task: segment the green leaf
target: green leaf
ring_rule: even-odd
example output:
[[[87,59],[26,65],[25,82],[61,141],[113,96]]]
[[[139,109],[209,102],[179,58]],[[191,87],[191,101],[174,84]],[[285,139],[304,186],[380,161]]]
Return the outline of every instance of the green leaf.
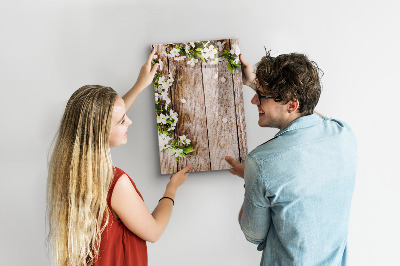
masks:
[[[206,62],[204,58],[202,57],[201,53],[198,52],[197,55],[202,61]]]
[[[233,69],[231,63],[228,62],[227,65],[228,70],[232,73],[230,74],[235,74],[233,73]]]
[[[182,147],[183,152],[186,154],[193,152],[195,150],[190,146],[186,146],[188,147]]]

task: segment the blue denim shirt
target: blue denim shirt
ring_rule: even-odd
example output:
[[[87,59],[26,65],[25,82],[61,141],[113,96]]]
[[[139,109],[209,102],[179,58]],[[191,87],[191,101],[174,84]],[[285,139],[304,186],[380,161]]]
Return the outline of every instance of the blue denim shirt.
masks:
[[[245,162],[245,193],[242,216],[240,222],[241,228],[247,240],[258,245],[258,250],[263,250],[261,265],[345,265],[349,216],[356,172],[356,141],[353,133],[349,126],[338,120],[323,118],[315,114],[298,118],[277,133],[274,138],[259,146],[247,155]]]

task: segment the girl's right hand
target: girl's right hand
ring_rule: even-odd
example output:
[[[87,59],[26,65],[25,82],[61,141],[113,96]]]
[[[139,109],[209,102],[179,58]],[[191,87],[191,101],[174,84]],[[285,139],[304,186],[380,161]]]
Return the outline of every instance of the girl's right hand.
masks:
[[[159,64],[157,63],[154,64],[152,68],[151,64],[153,59],[153,57],[156,51],[157,50],[153,49],[146,62],[142,67],[141,69],[138,77],[136,83],[141,89],[143,89],[150,85],[152,82],[156,73]]]
[[[170,181],[167,186],[167,187],[171,187],[172,189],[176,189],[183,184],[186,180],[189,174],[189,173],[186,172],[191,168],[191,165],[188,165],[181,170],[170,177]]]

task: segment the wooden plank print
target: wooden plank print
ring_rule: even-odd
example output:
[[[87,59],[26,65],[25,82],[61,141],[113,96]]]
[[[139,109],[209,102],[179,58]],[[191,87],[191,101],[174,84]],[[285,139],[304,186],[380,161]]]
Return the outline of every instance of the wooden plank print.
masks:
[[[231,167],[225,160],[225,156],[230,155],[236,160],[243,162],[247,152],[246,130],[245,126],[241,71],[238,61],[238,49],[239,41],[235,39],[225,39],[223,40],[156,45],[156,60],[161,61],[163,66],[158,72],[159,87],[154,88],[160,93],[156,94],[156,100],[160,103],[157,108],[158,123],[163,126],[162,133],[158,132],[160,145],[167,150],[162,153],[160,147],[160,165],[162,174],[170,174],[178,171],[190,163],[192,172],[230,169]],[[170,101],[167,109],[162,107],[164,103]]]

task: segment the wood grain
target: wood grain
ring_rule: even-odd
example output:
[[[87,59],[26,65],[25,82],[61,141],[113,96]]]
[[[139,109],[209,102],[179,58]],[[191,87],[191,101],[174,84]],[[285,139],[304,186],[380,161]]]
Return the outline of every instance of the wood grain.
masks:
[[[240,155],[240,161],[243,162],[248,152],[247,147],[246,125],[245,122],[244,104],[243,97],[243,90],[242,73],[240,68],[235,70],[235,74],[233,77],[235,105],[236,119],[238,134],[239,151]],[[238,39],[230,39],[230,44],[231,48],[233,44],[237,44],[240,48]]]
[[[173,108],[178,114],[178,120],[175,136],[178,140],[179,136],[185,135],[191,140],[191,144],[195,151],[192,153],[192,156],[184,158],[179,158],[178,163],[178,171],[190,163],[191,167],[190,172],[206,171],[210,171],[210,160],[208,144],[208,137],[203,86],[202,82],[201,63],[200,61],[193,67],[187,64],[187,59],[183,61],[170,61],[170,71],[175,79],[175,83],[172,87],[172,96]],[[180,101],[185,98],[186,104]]]
[[[211,170],[217,170],[230,169],[231,167],[225,160],[226,155],[232,156],[235,160],[239,160],[239,154],[236,121],[236,116],[234,102],[234,93],[232,75],[228,70],[224,61],[217,64],[202,64],[203,79],[205,99],[205,103],[207,112],[207,126],[209,134],[209,145],[211,164]],[[221,40],[226,42],[226,47],[229,47],[229,40]]]

